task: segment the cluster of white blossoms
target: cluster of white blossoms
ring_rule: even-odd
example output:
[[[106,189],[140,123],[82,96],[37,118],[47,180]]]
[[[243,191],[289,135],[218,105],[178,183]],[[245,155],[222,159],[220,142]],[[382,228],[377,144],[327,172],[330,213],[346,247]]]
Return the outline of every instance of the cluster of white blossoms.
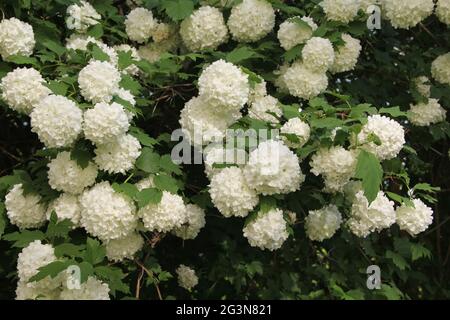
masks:
[[[78,196],[71,194],[67,193],[63,193],[56,199],[52,201],[49,205],[47,209],[46,214],[47,219],[50,219],[52,212],[56,213],[58,220],[61,221],[67,219],[73,224],[73,228],[79,227],[80,223],[81,215],[81,209]]]
[[[90,276],[87,281],[81,284],[79,289],[75,288],[64,288],[61,292],[60,296],[60,300],[110,300],[109,294],[110,290],[109,285],[99,280],[94,277]]]
[[[205,174],[206,172],[207,177],[211,179],[213,175],[221,171],[223,168],[214,168],[214,164],[245,164],[247,157],[247,153],[242,149],[226,147],[225,148],[221,145],[212,144],[209,145],[203,150],[204,156]]]
[[[438,82],[442,84],[445,84],[450,85],[450,52],[447,53],[442,55],[436,58],[432,63],[431,68],[431,72],[434,79]]]
[[[46,220],[45,212],[46,208],[41,202],[41,198],[38,194],[31,193],[25,194],[22,184],[15,184],[5,197],[5,206],[8,217],[11,223],[21,228],[36,228],[41,226]]]
[[[341,22],[343,23],[347,23],[353,20],[357,15],[358,11],[361,7],[359,0],[323,0],[320,4],[324,11],[328,20]]]
[[[405,204],[397,208],[396,213],[396,221],[399,226],[401,230],[407,231],[412,237],[426,230],[431,224],[433,220],[433,210],[425,204],[419,199],[415,199],[412,201],[414,206],[409,206]]]
[[[150,38],[155,27],[156,27],[157,21],[155,20],[151,11],[141,7],[133,9],[126,17],[125,24],[125,29],[128,36],[130,40],[142,43],[146,42]]]
[[[53,189],[67,193],[77,195],[83,192],[84,189],[94,184],[98,173],[97,167],[90,161],[85,168],[80,167],[76,161],[71,159],[70,152],[64,151],[57,154],[58,155],[48,163],[48,176],[49,184]]]
[[[67,14],[68,16],[66,20],[67,28],[70,30],[75,30],[78,32],[82,33],[86,32],[88,28],[99,23],[100,23],[101,16],[90,3],[82,0],[80,1],[80,5],[76,4],[71,5],[67,9]]]
[[[436,4],[436,6],[435,13],[439,20],[443,23],[450,25],[450,0],[438,0]]]
[[[279,119],[282,115],[282,111],[278,100],[272,96],[268,95],[257,99],[253,102],[248,110],[248,114],[250,118],[252,118],[274,124],[279,123]]]
[[[118,53],[121,52],[131,52],[131,56],[133,60],[138,61],[142,60],[136,48],[131,46],[127,44],[120,44],[122,45],[117,45],[112,48]],[[122,71],[123,73],[128,74],[134,76],[138,75],[139,71],[139,69],[135,64],[131,64]]]
[[[111,261],[117,262],[122,261],[125,259],[132,259],[137,252],[141,250],[144,244],[144,240],[140,234],[133,232],[126,236],[121,238],[110,240],[105,243],[106,253],[107,258]]]
[[[55,148],[67,147],[73,144],[79,136],[82,130],[83,114],[80,108],[71,100],[63,96],[55,95],[49,95],[43,99],[38,103],[30,114],[32,131],[37,133],[40,141],[44,143],[46,147]]]
[[[2,97],[11,109],[21,113],[29,114],[40,101],[52,92],[45,86],[46,82],[38,71],[32,68],[16,68],[1,79],[0,88],[2,91]]]
[[[280,43],[281,47],[287,51],[291,49],[296,46],[305,42],[311,38],[313,33],[318,27],[311,17],[294,17],[287,20],[280,24],[277,36]],[[304,23],[297,22],[299,18]]]
[[[384,116],[378,115],[368,116],[368,122],[363,126],[361,131],[357,136],[359,147],[373,153],[381,160],[388,160],[397,156],[405,143],[405,131],[401,124],[400,124],[394,120]],[[380,139],[375,144],[374,138]]]
[[[335,56],[333,47],[329,39],[318,37],[313,37],[307,41],[302,51],[302,57],[303,65],[307,67],[309,70],[323,73],[327,71],[334,63]]]
[[[287,224],[283,216],[283,211],[279,209],[271,209],[267,212],[263,212],[261,211],[257,213],[257,217],[246,225],[243,230],[244,235],[248,240],[252,247],[258,247],[263,250],[267,249],[271,251],[279,249],[288,237]]]
[[[325,148],[321,149],[312,156],[310,164],[312,173],[317,176],[321,174],[324,179],[325,187],[325,191],[331,192],[333,193],[342,191],[344,187],[354,175],[356,168],[357,161],[356,152],[353,150],[347,150],[339,145],[328,149]]]
[[[100,48],[103,53],[107,54],[109,58],[109,62],[115,66],[117,66],[118,62],[118,55],[115,49],[110,47],[100,40],[94,38],[90,36],[83,34],[78,34],[74,33],[69,36],[66,40],[66,48],[74,50],[87,51],[90,44],[96,45]],[[94,60],[96,59],[91,59]]]
[[[429,16],[433,13],[434,5],[433,0],[382,0],[382,6],[384,14],[394,27],[397,28],[408,29],[415,26],[420,22]]]
[[[30,56],[33,52],[35,44],[34,34],[32,26],[14,17],[9,19],[3,19],[0,23],[0,55],[5,61],[9,56],[14,55]]]
[[[198,276],[196,275],[195,270],[182,264],[176,269],[176,271],[178,278],[178,282],[179,286],[187,290],[190,290],[195,287],[198,283]]]
[[[413,80],[414,87],[417,92],[422,96],[428,98],[430,97],[431,93],[431,89],[430,80],[428,77],[424,76],[421,76],[414,79]]]
[[[228,30],[225,24],[222,12],[218,9],[210,6],[202,6],[191,14],[191,15],[182,22],[180,26],[180,34],[184,43],[188,49],[195,52],[207,49],[215,50],[219,45],[225,43],[228,39]]]
[[[354,69],[357,63],[362,47],[359,40],[354,38],[347,34],[342,34],[342,39],[345,43],[344,45],[339,47],[335,50],[335,54],[334,63],[331,65],[330,70],[333,73],[338,73],[343,72],[350,71]]]
[[[287,146],[291,148],[296,149],[301,147],[307,143],[310,137],[311,130],[308,124],[299,118],[290,118],[280,129],[280,133],[282,134],[282,138],[284,142]],[[289,139],[289,136],[285,136],[288,135],[295,136],[295,139]]]
[[[182,238],[183,240],[187,240],[196,238],[200,231],[206,224],[205,217],[205,211],[197,205],[191,204],[186,204],[186,221],[179,227],[174,228],[172,231],[176,236]]]
[[[112,98],[112,97],[119,88],[119,83],[121,79],[120,73],[114,65],[108,62],[104,61],[93,60],[79,72],[78,79],[78,83],[81,91],[81,95],[88,101],[95,103],[102,102],[109,102]]]
[[[408,118],[411,122],[413,124],[417,126],[427,126],[444,121],[446,117],[446,110],[442,107],[437,99],[428,99],[427,103],[422,102],[415,105],[411,105],[410,109],[408,113]]]
[[[305,223],[305,228],[308,238],[314,241],[322,241],[331,238],[336,232],[339,229],[342,222],[342,216],[338,209],[335,205],[329,205],[317,210],[311,210],[306,218]]]
[[[264,0],[244,0],[240,3],[232,8],[227,24],[234,40],[241,42],[254,42],[260,40],[273,30],[275,23],[275,12],[270,3]]]

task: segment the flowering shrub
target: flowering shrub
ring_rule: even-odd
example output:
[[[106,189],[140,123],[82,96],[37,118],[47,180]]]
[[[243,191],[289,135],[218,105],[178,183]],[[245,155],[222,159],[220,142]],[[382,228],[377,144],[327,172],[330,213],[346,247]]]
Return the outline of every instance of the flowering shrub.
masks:
[[[446,0],[306,0],[292,1],[270,0],[90,0],[2,1],[0,29],[0,171],[0,298],[33,299],[206,299],[264,298],[279,299],[421,299],[450,297],[449,166],[450,124],[446,118],[450,102],[450,2]],[[367,283],[367,267],[375,265],[381,269],[381,284],[374,291]]]

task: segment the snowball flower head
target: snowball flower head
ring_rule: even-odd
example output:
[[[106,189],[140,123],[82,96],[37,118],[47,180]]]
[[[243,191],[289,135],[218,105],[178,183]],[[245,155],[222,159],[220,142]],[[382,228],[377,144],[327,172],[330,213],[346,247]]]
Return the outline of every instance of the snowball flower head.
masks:
[[[193,269],[182,264],[176,269],[176,271],[178,278],[178,282],[179,286],[187,290],[190,290],[198,284],[198,278]]]
[[[234,40],[241,42],[254,42],[259,40],[273,30],[275,23],[275,13],[270,3],[264,0],[243,0],[241,3],[233,7],[229,18],[227,24],[231,34],[232,34]]]
[[[334,62],[330,68],[330,71],[333,73],[345,72],[353,70],[357,63],[362,47],[359,40],[354,38],[347,34],[343,34],[341,39],[345,42],[343,46],[339,47],[335,52],[335,57]]]
[[[13,17],[9,19],[3,19],[0,23],[0,55],[4,61],[6,59],[10,56],[15,55],[30,56],[33,52],[35,44],[34,33],[31,25]]]
[[[73,101],[63,96],[55,95],[51,95],[44,98],[33,110],[30,115],[32,131],[38,134],[39,140],[45,144],[49,148],[57,148],[70,146],[78,137],[82,129],[82,112]]]
[[[257,217],[246,225],[243,230],[244,237],[246,237],[252,247],[258,247],[262,250],[267,249],[271,251],[279,249],[288,237],[287,224],[283,216],[283,211],[279,209],[271,209],[267,212],[258,211]]]
[[[313,71],[320,72],[326,72],[330,66],[334,63],[335,55],[333,47],[330,40],[324,38],[318,37],[313,37],[306,42],[306,44],[302,50],[303,65],[309,69]]]
[[[427,126],[444,121],[446,117],[446,111],[439,103],[438,99],[428,99],[427,103],[422,102],[415,105],[411,105],[408,115],[408,119],[410,120],[412,124],[419,126]]]
[[[305,67],[302,63],[296,62],[284,72],[282,73],[281,78],[279,84],[286,87],[291,95],[296,97],[305,99],[309,100],[317,96],[328,88],[328,78],[324,72],[318,72],[312,71]]]
[[[60,191],[72,194],[79,194],[86,188],[94,184],[96,178],[98,173],[97,167],[90,161],[85,168],[80,167],[76,161],[71,159],[70,152],[64,151],[59,153],[56,157],[49,162],[48,167],[48,178],[50,186],[54,189]]]
[[[193,239],[196,238],[201,229],[205,226],[205,213],[203,209],[196,205],[192,204],[186,204],[186,215],[187,219],[185,223],[181,227],[177,227],[173,229],[173,234],[185,240]]]
[[[66,193],[63,193],[56,199],[51,202],[47,210],[46,215],[47,219],[50,219],[52,213],[55,212],[59,222],[66,219],[73,223],[74,228],[78,227],[80,223],[81,215],[81,210],[78,198],[78,196]]]
[[[155,43],[159,43],[163,41],[168,39],[176,30],[174,29],[176,28],[173,24],[161,23],[157,23],[156,27],[153,29],[152,36],[153,40]]]
[[[434,8],[434,4],[433,0],[382,0],[383,11],[385,15],[390,21],[394,28],[408,29],[415,26],[420,22],[432,14]]]
[[[278,100],[272,96],[268,95],[267,96],[257,99],[251,106],[248,111],[249,113],[249,117],[255,119],[275,124],[279,123],[279,120],[273,114],[277,115],[278,117],[282,117],[282,111]]]
[[[231,110],[238,110],[248,101],[249,91],[248,75],[243,72],[236,66],[223,60],[218,60],[207,67],[201,74],[198,81],[199,92],[210,105],[218,110],[222,109]]]
[[[293,192],[299,189],[301,184],[305,178],[300,169],[298,157],[286,146],[280,141],[269,140],[260,143],[258,147],[250,153],[248,162],[244,168],[244,175],[250,188],[254,189],[259,193],[266,195],[281,193],[286,193]]]
[[[7,215],[11,223],[21,228],[36,228],[41,226],[45,221],[45,207],[41,202],[42,198],[38,195],[33,193],[25,194],[22,184],[16,184],[7,194],[5,198],[5,206]]]
[[[414,206],[408,206],[404,204],[396,209],[396,221],[399,226],[401,230],[407,231],[412,237],[426,230],[430,226],[433,221],[433,210],[425,204],[419,199],[414,199],[413,202]]]
[[[179,195],[173,194],[167,191],[163,191],[162,197],[159,203],[155,204],[151,203],[142,208],[138,212],[138,214],[142,219],[145,228],[149,231],[168,232],[175,228],[179,228],[185,223],[187,218],[186,213],[186,207],[182,199]]]
[[[180,30],[180,34],[186,47],[191,51],[199,51],[207,49],[215,50],[220,44],[225,43],[228,39],[228,30],[225,24],[222,13],[219,9],[209,6],[203,6],[195,11],[181,23]]]
[[[113,48],[117,53],[118,54],[121,52],[130,52],[131,54],[132,59],[136,61],[140,61],[141,59],[136,48],[129,46],[131,45],[125,44],[121,44],[123,45],[118,45],[113,47]],[[139,71],[139,69],[135,64],[131,64],[122,71],[124,73],[134,76],[138,75]]]
[[[99,47],[101,51],[108,55],[109,59],[109,62],[116,66],[118,63],[118,59],[117,52],[112,48],[107,45],[101,41],[94,38],[90,36],[83,34],[73,34],[68,38],[66,40],[66,48],[69,49],[76,50],[87,51],[90,43],[94,44]],[[93,57],[91,60],[95,60]]]
[[[129,134],[122,135],[111,141],[97,146],[95,150],[96,155],[94,159],[95,162],[101,170],[107,171],[109,173],[121,173],[123,174],[132,169],[136,160],[141,155],[141,146],[138,140],[133,136]]]
[[[78,78],[78,83],[81,91],[81,95],[87,100],[95,103],[102,102],[109,102],[112,98],[113,93],[118,90],[121,78],[120,73],[115,66],[108,62],[92,60],[89,64],[80,71]]]
[[[105,246],[106,250],[106,255],[109,260],[115,262],[123,261],[125,259],[133,259],[134,255],[140,250],[141,250],[144,244],[144,240],[140,234],[134,232],[124,237],[108,241]]]
[[[153,16],[152,12],[144,8],[141,7],[133,9],[126,17],[125,24],[125,29],[128,36],[130,40],[142,43],[146,42],[150,38],[152,34],[153,29],[155,28],[157,23]]]
[[[98,24],[101,16],[89,2],[83,1],[80,1],[80,5],[76,4],[71,5],[67,8],[67,12],[68,16],[66,20],[67,28],[70,30],[75,30],[82,33],[87,31],[87,29],[91,26]]]
[[[436,5],[436,9],[435,13],[439,20],[443,23],[450,25],[450,0],[438,0],[438,1]]]
[[[236,216],[239,217],[245,217],[258,204],[259,199],[255,191],[249,187],[245,180],[242,170],[237,167],[229,167],[223,169],[212,177],[209,187],[209,192],[213,203],[220,212],[226,217]]]
[[[433,62],[431,66],[431,72],[434,79],[438,82],[442,84],[446,84],[450,85],[450,52],[436,58]]]
[[[246,162],[247,155],[245,150],[240,148],[233,148],[227,147],[225,148],[220,145],[210,145],[203,150],[204,154],[204,158],[205,172],[207,176],[211,179],[213,175],[223,170],[220,168],[215,168],[213,164],[245,164]]]
[[[277,36],[280,43],[281,47],[287,51],[291,49],[297,45],[301,44],[305,42],[311,38],[313,33],[318,27],[311,17],[295,17],[294,18],[288,19],[280,24]],[[303,23],[297,21],[299,20],[303,21]]]
[[[0,88],[2,92],[2,97],[9,107],[18,112],[29,114],[32,110],[40,101],[52,92],[45,85],[46,82],[38,71],[32,68],[16,68],[1,79]]]
[[[358,11],[360,7],[359,1],[353,0],[323,0],[320,4],[324,11],[328,20],[341,22],[344,23],[348,23],[354,19],[357,15]]]
[[[424,97],[429,98],[431,94],[431,87],[429,78],[425,76],[421,76],[414,79],[413,78],[413,83],[415,88],[418,93]]]
[[[282,136],[284,143],[291,148],[299,148],[306,144],[310,137],[310,129],[309,125],[305,122],[298,118],[291,118],[281,127],[280,132],[281,134],[290,135],[295,135],[296,141],[292,141],[286,136]]]
[[[110,300],[109,294],[110,290],[108,284],[105,283],[92,276],[89,276],[86,282],[82,283],[79,289],[74,289],[64,288],[60,295],[60,300]]]
[[[35,283],[31,283],[31,284],[21,280],[19,280],[17,284],[16,293],[16,300],[58,300],[60,292],[59,288],[54,288],[56,289],[50,288],[42,287],[42,285],[36,286]]]
[[[358,141],[361,145],[361,148],[373,153],[381,160],[388,160],[397,156],[403,147],[405,140],[405,135],[404,128],[396,121],[387,117],[378,115],[368,116],[368,122],[363,127],[361,131],[358,135]],[[372,135],[376,135],[379,139],[381,143],[380,145],[375,144],[375,142],[369,140]]]
[[[102,103],[98,103],[92,108],[87,110],[84,114],[84,118],[83,129],[85,137],[96,144],[101,144],[109,142],[121,135],[125,134],[128,130],[129,126],[128,117],[124,109],[120,104],[113,102],[112,104]]]
[[[341,214],[338,209],[335,205],[328,205],[319,210],[311,210],[306,218],[305,225],[306,233],[310,240],[317,241],[322,241],[326,239],[330,239],[335,233],[339,229],[342,222],[342,218]]]
[[[135,228],[137,224],[137,218],[134,205],[130,199],[123,195],[114,191],[109,182],[105,181],[94,185],[91,189],[84,191],[80,198],[81,212],[81,223],[88,233],[99,238],[103,241],[107,241],[124,237],[130,234]]]
[[[393,202],[388,199],[382,191],[379,192],[375,200],[369,205],[367,198],[364,195],[363,190],[356,193],[351,210],[351,217],[347,222],[350,229],[357,237],[366,237],[372,232],[378,231],[378,232],[389,227],[396,222],[396,215]]]

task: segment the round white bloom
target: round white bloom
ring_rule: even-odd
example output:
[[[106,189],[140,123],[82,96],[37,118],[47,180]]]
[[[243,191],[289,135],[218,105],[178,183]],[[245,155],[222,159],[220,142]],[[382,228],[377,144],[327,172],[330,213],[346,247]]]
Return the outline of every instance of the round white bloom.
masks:
[[[30,115],[32,131],[37,133],[40,141],[44,143],[47,147],[52,148],[66,147],[71,145],[78,137],[82,129],[82,111],[73,101],[63,96],[55,95],[51,95],[44,98],[33,110]]]
[[[260,40],[273,30],[275,23],[275,13],[270,3],[264,0],[243,0],[241,3],[233,7],[227,23],[229,30],[232,35],[234,40],[241,42],[254,42]]]
[[[186,103],[181,113],[179,122],[183,131],[189,140],[191,144],[196,145],[206,144],[216,139],[222,139],[225,135],[226,129],[232,124],[242,117],[241,113],[238,111],[234,111],[227,113],[223,111],[218,113],[202,96],[198,97],[194,97]]]
[[[446,117],[446,111],[439,103],[438,99],[428,99],[428,103],[419,103],[415,105],[411,105],[410,109],[408,113],[408,118],[411,122],[413,124],[417,126],[427,126],[444,121]]]
[[[159,43],[163,41],[168,39],[175,31],[175,26],[171,24],[163,23],[157,23],[154,29],[153,28],[152,36],[153,40],[155,43]]]
[[[436,5],[436,9],[435,13],[439,20],[443,23],[450,25],[450,0],[438,0],[438,1]]]
[[[178,38],[175,34],[168,39],[158,43],[154,42],[148,44],[144,46],[139,47],[138,52],[139,56],[143,59],[148,61],[152,63],[156,62],[160,59],[162,55],[166,53],[173,52],[177,49],[179,42]]]
[[[141,58],[138,53],[137,49],[127,44],[123,44],[121,45],[117,45],[112,48],[117,52],[117,54],[120,52],[131,52],[131,56],[133,60],[139,61],[142,59]],[[131,64],[122,71],[124,73],[129,74],[135,76],[139,73],[139,69],[135,64]]]
[[[85,51],[88,50],[88,44],[92,43],[98,46],[103,52],[109,56],[109,62],[116,66],[118,63],[118,56],[116,51],[101,41],[89,36],[82,34],[73,34],[68,38],[66,40],[66,48],[68,49]],[[90,60],[95,60],[94,58]]]
[[[19,280],[17,284],[16,293],[16,300],[58,300],[59,298],[60,291],[58,288],[54,289],[48,288],[36,287],[34,284],[30,284],[24,281]]]
[[[281,82],[278,83],[286,86],[290,94],[296,97],[305,99],[309,100],[315,97],[327,89],[328,85],[328,79],[325,73],[321,72],[315,72],[310,70],[301,63],[297,62],[287,69],[281,76]]]
[[[176,270],[176,271],[178,278],[178,282],[179,286],[186,289],[186,290],[190,290],[198,284],[198,278],[193,269],[181,264]]]
[[[425,204],[419,199],[414,199],[413,201],[414,207],[411,207],[404,204],[396,209],[397,223],[401,230],[406,230],[412,237],[424,231],[432,224],[433,220],[433,210]]]
[[[83,130],[86,138],[97,144],[103,144],[111,141],[127,132],[129,127],[128,117],[124,109],[120,104],[113,102],[112,104],[102,103],[98,103],[92,108],[85,111],[84,116]]]
[[[354,69],[357,63],[362,47],[359,40],[354,38],[347,34],[343,34],[342,39],[344,40],[345,44],[337,49],[335,52],[335,57],[334,62],[330,68],[331,73],[336,73],[350,71]]]
[[[245,180],[242,170],[237,167],[229,167],[212,176],[210,185],[209,186],[209,192],[213,203],[220,213],[226,217],[236,216],[237,217],[245,217],[258,204],[259,200],[258,196],[254,190],[249,187]]]
[[[67,28],[70,30],[75,30],[79,32],[86,32],[89,27],[98,24],[101,16],[89,2],[83,1],[80,1],[80,5],[76,4],[72,5],[67,8],[67,12],[68,16],[66,20]]]
[[[267,212],[259,212],[256,218],[247,224],[243,229],[244,237],[248,238],[249,244],[253,247],[258,247],[262,250],[267,249],[271,251],[279,249],[288,237],[287,224],[283,216],[283,211],[279,209],[272,209]]]
[[[96,155],[94,159],[95,162],[101,170],[107,171],[109,173],[124,173],[133,168],[135,162],[141,153],[141,146],[138,140],[132,135],[127,134],[118,137],[111,141],[97,146],[95,150]]]
[[[364,195],[364,191],[359,191],[355,196],[352,206],[351,213],[351,217],[348,221],[348,225],[351,231],[358,237],[365,237],[371,233],[371,232],[380,231],[389,227],[396,222],[396,215],[393,202],[388,199],[382,191],[379,192],[376,199],[369,205],[367,198]]]
[[[91,162],[84,168],[79,166],[76,161],[72,160],[69,152],[59,152],[55,159],[52,159],[48,165],[48,176],[49,184],[53,189],[72,194],[79,194],[86,188],[94,184],[96,178],[98,173],[97,167]]]
[[[138,215],[142,218],[145,228],[149,231],[168,232],[175,228],[179,228],[185,223],[187,218],[186,213],[186,206],[180,196],[163,190],[161,201],[157,204],[149,204],[139,210]]]
[[[295,17],[287,20],[280,24],[278,33],[277,34],[278,39],[280,42],[281,47],[287,51],[291,49],[297,45],[301,44],[305,42],[312,37],[313,32],[318,28],[317,24],[309,17]],[[300,19],[308,25],[308,26],[296,22],[296,19]]]
[[[249,89],[248,75],[243,72],[236,66],[223,60],[218,60],[207,67],[201,74],[198,81],[199,92],[209,104],[219,110],[221,109],[230,110],[239,110],[248,101]]]
[[[346,149],[340,146],[334,146],[329,149],[323,148],[316,152],[312,157],[310,164],[312,173],[317,176],[322,174],[325,184],[325,190],[331,192],[337,192],[342,191],[344,186],[348,183],[353,176],[356,169],[357,159],[355,152],[346,150]]]
[[[368,116],[368,122],[363,126],[361,131],[358,135],[358,141],[362,148],[373,153],[381,160],[388,160],[397,156],[403,147],[405,140],[405,135],[404,128],[396,121],[387,117],[378,115]],[[378,137],[381,143],[379,146],[374,142],[369,140],[374,134]]]
[[[221,171],[223,168],[214,168],[214,164],[245,164],[246,162],[247,155],[244,149],[232,148],[225,148],[221,145],[210,145],[203,150],[204,154],[205,174],[211,179],[213,175]]]
[[[282,136],[284,143],[291,148],[297,149],[301,147],[307,143],[310,137],[310,133],[311,131],[309,125],[305,122],[298,118],[290,118],[281,128],[279,133],[284,134],[295,135],[298,141],[290,141],[286,136]]]
[[[446,84],[450,85],[450,52],[440,56],[434,60],[431,66],[431,71],[433,78],[437,81],[442,84]]]
[[[31,25],[13,17],[9,19],[3,19],[0,23],[0,54],[5,61],[9,56],[14,55],[30,56],[33,52],[35,44],[34,33]]]
[[[120,73],[115,66],[110,63],[103,61],[99,61],[93,60],[79,72],[78,78],[78,82],[81,92],[81,94],[85,99],[94,103],[103,102],[108,102],[112,99],[112,95],[118,90],[121,78]]]
[[[177,236],[185,240],[193,239],[196,238],[201,229],[205,226],[205,213],[203,209],[196,205],[192,204],[187,204],[186,209],[187,221],[180,227],[174,228],[173,233]]]
[[[130,234],[135,228],[138,220],[133,202],[125,196],[114,191],[109,182],[105,181],[93,186],[91,189],[84,191],[80,198],[81,212],[81,225],[85,228],[87,232],[97,237],[103,241],[107,241],[124,237]]]
[[[432,14],[434,8],[434,4],[433,0],[382,0],[383,10],[384,14],[390,21],[393,27],[396,28],[408,29],[415,26],[420,22]]]
[[[266,195],[294,192],[300,188],[300,184],[304,181],[305,177],[301,171],[298,157],[286,146],[280,141],[269,140],[260,143],[258,147],[250,153],[248,162],[244,168],[244,175],[250,188],[254,188],[259,193]]]
[[[157,23],[153,16],[152,12],[144,8],[141,7],[134,9],[126,16],[125,25],[125,29],[128,36],[131,40],[141,43],[145,42],[151,37],[153,30],[156,26]]]
[[[60,295],[60,300],[110,300],[109,294],[110,290],[108,284],[105,283],[95,278],[96,277],[89,276],[86,282],[82,283],[79,289],[74,289],[64,288]]]
[[[5,206],[7,213],[7,215],[11,223],[21,228],[36,228],[41,226],[45,221],[45,206],[41,202],[41,197],[35,193],[25,194],[23,189],[22,184],[15,184],[5,197]]]
[[[249,94],[247,103],[251,105],[252,104],[257,100],[266,96],[267,94],[266,82],[261,78],[259,79],[262,80],[258,83],[255,83],[253,88],[250,86]]]
[[[306,233],[310,240],[317,241],[322,241],[331,238],[335,233],[339,229],[342,222],[342,218],[341,214],[338,209],[335,205],[328,205],[319,210],[311,210],[306,218],[305,225]]]
[[[278,117],[282,117],[282,111],[278,99],[275,98],[269,95],[260,98],[253,102],[251,106],[248,110],[248,114],[250,118],[256,119],[268,122],[274,124],[280,123],[279,121],[273,114],[277,115]]]
[[[414,86],[418,93],[424,97],[429,98],[431,94],[431,87],[429,78],[425,76],[421,76],[414,79],[413,78],[413,82]]]
[[[140,234],[134,232],[124,237],[108,241],[107,241],[105,246],[106,250],[106,254],[107,258],[111,261],[117,262],[122,261],[125,259],[133,259],[134,255],[140,250],[141,250],[144,244],[144,240]]]
[[[81,217],[81,210],[79,202],[78,196],[66,193],[62,193],[58,198],[54,200],[50,203],[48,208],[46,214],[47,219],[50,219],[52,212],[55,212],[59,221],[67,219],[73,223],[73,227],[75,228],[79,226]]]
[[[358,11],[360,7],[359,1],[353,0],[323,0],[320,4],[324,11],[328,20],[336,21],[344,23],[347,23],[353,20],[357,15]]]
[[[215,50],[220,45],[224,43],[228,40],[228,30],[225,24],[222,12],[216,8],[208,6],[202,6],[194,12],[181,23],[180,30],[180,34],[187,48],[192,51],[199,51],[207,49]]]
[[[16,68],[1,79],[0,88],[2,91],[2,97],[7,104],[14,110],[22,113],[29,114],[32,110],[40,101],[52,92],[45,85],[46,82],[38,71],[32,68]]]
[[[332,66],[334,62],[335,56],[334,50],[330,40],[323,38],[317,37],[313,37],[307,41],[302,51],[302,55],[303,65],[309,69],[313,71],[320,72],[325,72]]]

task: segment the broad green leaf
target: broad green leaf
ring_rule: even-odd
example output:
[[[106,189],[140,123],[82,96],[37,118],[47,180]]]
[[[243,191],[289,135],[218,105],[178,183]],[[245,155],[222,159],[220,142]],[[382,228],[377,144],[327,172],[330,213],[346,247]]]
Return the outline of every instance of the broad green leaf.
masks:
[[[61,56],[66,52],[66,48],[60,44],[52,40],[48,39],[43,42],[42,41],[42,45],[49,49],[51,51],[55,53],[59,56]]]
[[[129,286],[123,282],[125,275],[120,268],[108,266],[99,266],[94,268],[94,273],[102,280],[106,281],[108,284],[112,295],[115,296],[117,290],[118,291],[126,294],[130,292]]]
[[[55,261],[48,264],[38,269],[39,271],[37,274],[30,278],[29,282],[39,281],[47,277],[48,276],[52,278],[54,278],[60,273],[65,270],[71,265],[76,264],[72,261],[68,260],[64,261]]]
[[[157,173],[159,172],[160,164],[159,166],[160,160],[160,156],[150,148],[143,148],[141,155],[139,157],[136,162],[136,167],[141,170],[148,173]]]
[[[7,241],[13,242],[15,243],[11,247],[24,248],[30,243],[36,240],[42,240],[45,238],[45,234],[41,231],[36,230],[32,231],[28,230],[24,230],[21,232],[15,232],[7,234],[3,236],[3,239]]]
[[[170,176],[165,174],[160,174],[156,176],[155,176],[153,180],[156,187],[161,190],[163,191],[164,190],[168,191],[172,193],[177,193],[178,189],[177,180]]]
[[[87,238],[86,245],[86,252],[85,250],[84,260],[88,262],[93,265],[95,265],[102,262],[106,256],[106,252],[105,248],[101,245],[99,241],[91,238]]]
[[[137,203],[139,208],[142,208],[149,204],[157,204],[161,201],[162,195],[162,191],[155,188],[148,188],[141,190],[136,196]]]
[[[178,21],[182,20],[187,17],[193,12],[194,8],[194,4],[192,0],[167,0],[162,3],[167,15],[174,21]]]
[[[237,48],[227,54],[226,59],[229,62],[236,64],[249,59],[252,58],[260,58],[264,56],[262,56],[251,48],[247,46],[242,46],[244,47]]]
[[[355,178],[361,179],[364,192],[369,204],[376,198],[380,188],[383,177],[383,171],[379,161],[375,155],[364,150],[361,150],[357,160],[357,165],[356,169]]]
[[[112,187],[116,192],[122,193],[129,197],[130,199],[134,199],[139,191],[137,187],[133,184],[129,183],[124,183],[120,184],[116,183],[114,183],[113,182]]]
[[[410,268],[410,266],[402,256],[390,250],[387,250],[385,256],[386,258],[391,259],[396,266],[401,270],[411,269]]]
[[[67,84],[55,80],[51,80],[45,85],[56,95],[58,95],[65,96],[69,87]]]

